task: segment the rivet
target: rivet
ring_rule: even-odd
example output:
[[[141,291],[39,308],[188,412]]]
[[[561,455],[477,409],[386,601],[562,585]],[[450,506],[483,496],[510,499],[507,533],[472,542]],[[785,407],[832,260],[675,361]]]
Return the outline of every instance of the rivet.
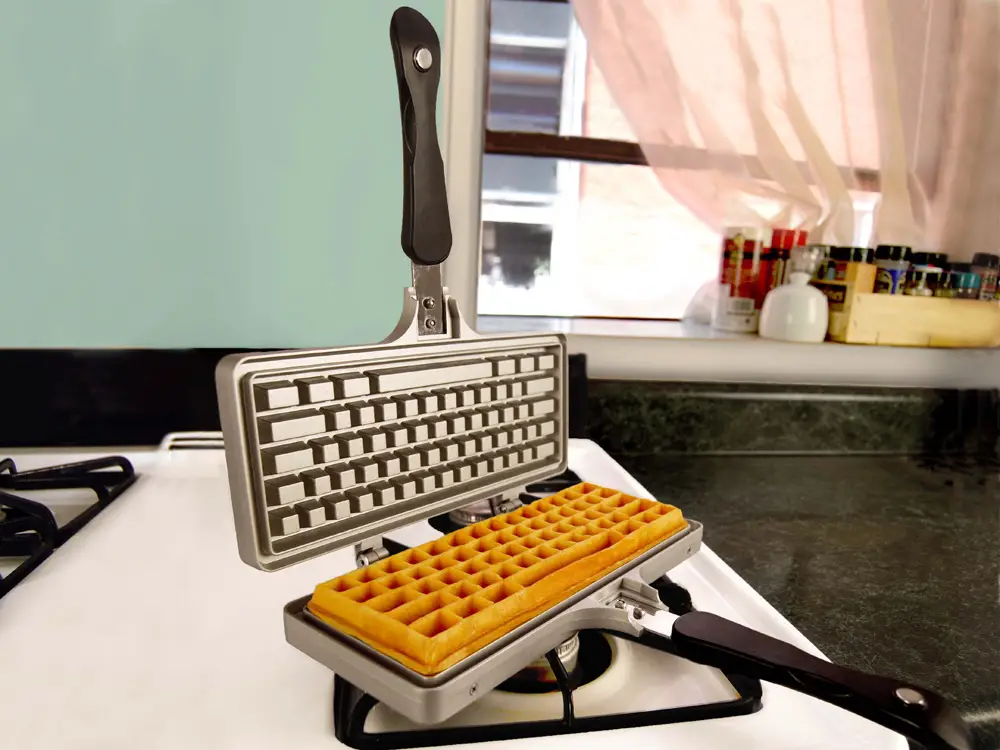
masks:
[[[414,51],[413,58],[415,66],[421,71],[426,71],[430,69],[434,61],[433,55],[429,49],[425,47],[419,47]]]
[[[911,706],[915,705],[924,708],[928,705],[925,696],[919,691],[913,688],[907,687],[901,687],[896,689],[895,696],[905,704]]]

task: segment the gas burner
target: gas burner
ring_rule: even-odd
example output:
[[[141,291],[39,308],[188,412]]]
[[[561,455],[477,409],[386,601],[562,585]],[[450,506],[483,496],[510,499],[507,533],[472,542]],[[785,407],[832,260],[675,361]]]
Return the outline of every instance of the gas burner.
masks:
[[[456,528],[460,528],[486,520],[495,516],[514,511],[523,504],[519,498],[498,496],[484,500],[475,502],[449,512],[447,516],[452,523],[456,524]]]
[[[590,683],[605,673],[612,666],[613,652],[608,636],[598,631],[584,630],[564,641],[553,653],[565,670],[570,687],[574,690]],[[559,692],[559,676],[552,670],[551,653],[536,660],[500,685],[497,690],[510,693],[531,694]],[[693,611],[689,592],[665,575],[652,584],[663,604],[673,613],[679,615]]]
[[[428,522],[437,531],[446,534],[490,518],[513,511],[522,505],[553,494],[582,482],[578,475],[568,469],[558,475],[527,486],[522,489],[503,496],[499,496],[475,502],[441,515],[430,518]]]
[[[555,494],[563,490],[581,483],[584,481],[572,470],[567,469],[561,473],[552,477],[526,486],[524,493],[532,497],[527,502],[543,497]]]
[[[576,634],[562,643],[554,652],[567,674],[570,686],[575,689],[591,683],[605,673],[611,666],[613,658],[613,651],[608,637],[597,631],[588,630]],[[520,672],[497,687],[497,691],[525,694],[552,693],[560,691],[558,677],[553,670],[548,658],[543,657],[528,665]]]
[[[17,566],[0,575],[0,594],[1,598],[116,498],[136,480],[132,464],[122,456],[113,456],[68,464],[19,472],[11,458],[0,459],[0,558],[20,559]],[[40,502],[22,497],[23,493],[35,491],[90,489],[97,500],[61,526],[51,507]]]

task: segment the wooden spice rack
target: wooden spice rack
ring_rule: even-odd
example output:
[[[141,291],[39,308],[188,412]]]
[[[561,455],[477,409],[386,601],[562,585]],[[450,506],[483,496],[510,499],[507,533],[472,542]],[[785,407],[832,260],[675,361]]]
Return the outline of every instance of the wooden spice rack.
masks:
[[[854,295],[847,316],[846,326],[841,326],[839,331],[831,331],[829,339],[843,343],[923,347],[976,348],[1000,346],[1000,302],[936,297],[859,293]]]

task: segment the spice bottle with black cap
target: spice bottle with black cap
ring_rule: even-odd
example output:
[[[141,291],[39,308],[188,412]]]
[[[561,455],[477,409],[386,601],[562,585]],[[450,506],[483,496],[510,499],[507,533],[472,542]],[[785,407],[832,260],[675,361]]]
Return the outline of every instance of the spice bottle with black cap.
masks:
[[[902,294],[904,289],[905,275],[910,265],[911,247],[899,245],[881,245],[876,248],[876,264],[878,268],[874,286],[874,293],[891,294]]]
[[[929,269],[935,269],[939,271],[947,270],[949,266],[949,258],[946,253],[925,251],[913,253],[910,258],[912,266]]]
[[[935,295],[941,297],[978,300],[980,296],[981,278],[971,263],[951,263],[949,272],[942,274]]]
[[[948,268],[948,257],[945,253],[923,251],[913,253],[911,257],[912,265],[906,273],[903,293],[912,296],[935,296]]]
[[[998,272],[1000,272],[1000,256],[987,253],[975,253],[972,262],[972,269],[981,277],[980,294],[980,299],[987,300],[992,300],[996,298],[998,279]]]

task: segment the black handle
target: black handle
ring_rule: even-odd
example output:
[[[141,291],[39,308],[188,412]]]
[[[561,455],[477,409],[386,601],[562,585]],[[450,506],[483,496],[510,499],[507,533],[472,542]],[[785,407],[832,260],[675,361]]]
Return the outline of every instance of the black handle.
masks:
[[[401,237],[402,248],[413,263],[428,266],[442,263],[450,253],[452,238],[443,164],[437,137],[436,118],[436,95],[440,77],[441,61],[440,43],[432,25],[423,15],[410,7],[401,7],[394,12],[389,27],[398,83],[403,139],[403,217]]]
[[[695,662],[738,673],[783,686],[823,700],[889,728],[932,750],[971,750],[969,730],[955,709],[940,695],[924,688],[889,678],[872,675],[833,664],[806,653],[791,645],[710,613],[692,612],[675,620],[671,637],[678,655]]]

